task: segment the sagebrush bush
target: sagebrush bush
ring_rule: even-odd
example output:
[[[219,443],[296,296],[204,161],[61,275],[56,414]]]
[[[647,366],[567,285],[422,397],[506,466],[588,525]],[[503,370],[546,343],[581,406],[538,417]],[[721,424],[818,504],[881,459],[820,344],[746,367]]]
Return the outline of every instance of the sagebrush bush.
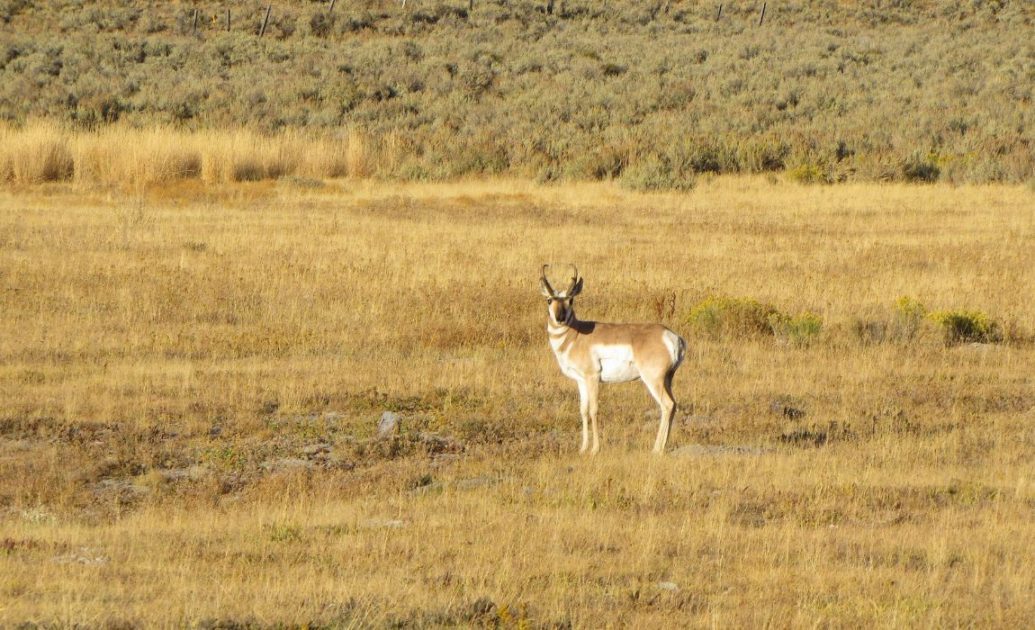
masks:
[[[1006,3],[979,20],[971,3],[949,6],[915,2],[893,12],[850,3],[827,6],[804,0],[781,3],[773,23],[752,27],[748,12],[731,9],[716,23],[713,7],[691,3],[661,8],[625,0],[609,4],[561,2],[551,14],[535,3],[400,3],[396,0],[339,3],[332,14],[320,5],[275,4],[266,37],[256,37],[266,5],[254,1],[236,5],[229,33],[223,24],[224,3],[158,3],[143,9],[101,0],[71,13],[47,2],[3,15],[9,22],[0,38],[0,100],[3,119],[20,122],[39,116],[89,129],[122,122],[138,127],[171,123],[193,130],[245,127],[267,133],[291,129],[327,132],[354,130],[378,148],[391,133],[404,135],[410,155],[368,161],[351,171],[398,179],[405,172],[432,179],[501,172],[575,179],[621,178],[638,188],[686,187],[698,173],[778,172],[789,168],[795,181],[884,180],[1023,183],[1035,168],[1035,116],[1026,48],[1032,18],[1022,3]],[[618,138],[619,161],[592,152]],[[203,15],[195,34],[190,20],[194,7]],[[239,177],[250,177],[266,168],[239,168]]]
[[[952,310],[932,312],[926,315],[942,329],[943,339],[947,345],[976,342],[981,343],[997,343],[1003,341],[1003,334],[1000,324],[981,311],[972,311]]]
[[[635,162],[622,172],[621,183],[629,189],[643,191],[680,190],[686,191],[692,190],[696,182],[696,178],[692,172],[674,167],[671,161],[665,158],[653,156]]]
[[[930,183],[938,180],[941,171],[938,165],[929,157],[925,157],[914,155],[903,162],[902,169],[902,175],[905,181],[910,182]]]
[[[890,336],[892,340],[905,342],[913,340],[920,332],[928,312],[926,306],[918,300],[907,296],[902,296],[896,300],[890,328]]]
[[[787,315],[779,313],[774,313],[769,316],[769,323],[774,335],[779,339],[787,343],[797,346],[807,346],[817,339],[823,327],[822,317],[810,312],[805,312],[797,315]]]
[[[720,295],[711,295],[696,303],[689,311],[685,319],[687,324],[699,332],[714,337],[756,337],[773,335],[773,319],[785,317],[772,305],[749,298]]]

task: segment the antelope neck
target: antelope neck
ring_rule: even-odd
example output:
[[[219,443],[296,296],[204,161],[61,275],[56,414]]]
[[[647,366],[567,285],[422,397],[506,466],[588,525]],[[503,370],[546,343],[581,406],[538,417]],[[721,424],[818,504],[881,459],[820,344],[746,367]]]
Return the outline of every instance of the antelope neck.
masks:
[[[571,324],[576,321],[572,310],[569,310],[566,318],[564,322],[560,324],[555,323],[552,318],[549,318],[547,330],[551,345],[556,352],[563,352],[572,343],[579,333]]]

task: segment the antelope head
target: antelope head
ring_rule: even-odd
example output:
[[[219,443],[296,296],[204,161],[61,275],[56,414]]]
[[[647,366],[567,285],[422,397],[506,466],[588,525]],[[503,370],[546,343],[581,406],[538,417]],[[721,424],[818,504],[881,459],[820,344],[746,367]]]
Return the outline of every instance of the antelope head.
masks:
[[[546,299],[551,322],[557,325],[565,325],[574,319],[573,303],[576,296],[581,292],[583,285],[583,280],[579,277],[576,266],[572,265],[572,276],[570,285],[563,291],[559,292],[555,291],[547,279],[547,270],[550,265],[543,265],[541,276],[541,292]]]

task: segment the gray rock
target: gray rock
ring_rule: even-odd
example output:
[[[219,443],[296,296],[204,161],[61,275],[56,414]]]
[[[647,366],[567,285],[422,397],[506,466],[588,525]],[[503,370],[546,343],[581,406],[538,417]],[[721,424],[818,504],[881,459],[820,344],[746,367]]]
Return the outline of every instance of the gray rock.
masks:
[[[21,511],[21,517],[26,521],[33,524],[48,523],[54,522],[56,520],[55,516],[39,507],[36,507]]]
[[[314,468],[314,464],[310,461],[296,458],[281,458],[274,460],[268,460],[262,463],[261,467],[271,472],[291,470],[310,470]]]
[[[387,437],[401,429],[401,425],[402,417],[397,413],[389,411],[385,411],[382,415],[378,423],[377,434],[378,438],[383,438]]]
[[[369,529],[378,529],[382,528],[393,529],[398,529],[406,526],[406,522],[399,519],[369,519],[361,523],[361,527]]]
[[[94,549],[83,547],[77,551],[72,553],[52,557],[52,561],[59,564],[105,565],[110,561],[109,557],[98,553]]]
[[[331,444],[327,443],[316,443],[305,446],[302,450],[303,454],[311,458],[322,453],[329,453],[331,449]]]
[[[465,490],[494,485],[500,482],[498,478],[490,476],[481,476],[477,477],[459,480],[455,482],[455,487],[461,490]]]
[[[107,493],[116,494],[125,497],[135,497],[146,494],[150,491],[147,487],[134,483],[128,479],[121,479],[110,478],[101,480],[94,485],[94,491],[98,493]]]
[[[659,589],[669,591],[677,591],[680,589],[676,583],[667,581],[658,582],[657,586]]]
[[[206,467],[198,465],[182,468],[176,468],[160,470],[159,473],[164,481],[170,482],[185,481],[195,481],[201,479],[206,475],[207,471]]]

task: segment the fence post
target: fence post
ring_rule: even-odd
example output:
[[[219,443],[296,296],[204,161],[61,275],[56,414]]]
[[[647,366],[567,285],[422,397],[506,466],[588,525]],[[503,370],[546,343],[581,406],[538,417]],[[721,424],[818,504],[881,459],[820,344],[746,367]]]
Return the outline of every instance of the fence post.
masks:
[[[196,7],[193,12],[192,23],[192,33],[197,33],[197,28],[198,16],[199,12]]]
[[[763,22],[765,16],[766,8],[766,2],[763,2],[763,3],[758,24],[758,26],[761,26]]]
[[[259,35],[260,39],[264,34],[267,27],[271,12],[272,7],[272,3],[269,3],[267,7],[263,21],[260,30]]]
[[[715,19],[717,23],[720,20],[722,13],[723,4],[719,3],[716,16]]]
[[[231,11],[229,7],[226,10],[226,28],[227,32],[230,32],[231,26]]]
[[[330,0],[327,10],[327,14],[329,15],[333,12],[336,0]]]

